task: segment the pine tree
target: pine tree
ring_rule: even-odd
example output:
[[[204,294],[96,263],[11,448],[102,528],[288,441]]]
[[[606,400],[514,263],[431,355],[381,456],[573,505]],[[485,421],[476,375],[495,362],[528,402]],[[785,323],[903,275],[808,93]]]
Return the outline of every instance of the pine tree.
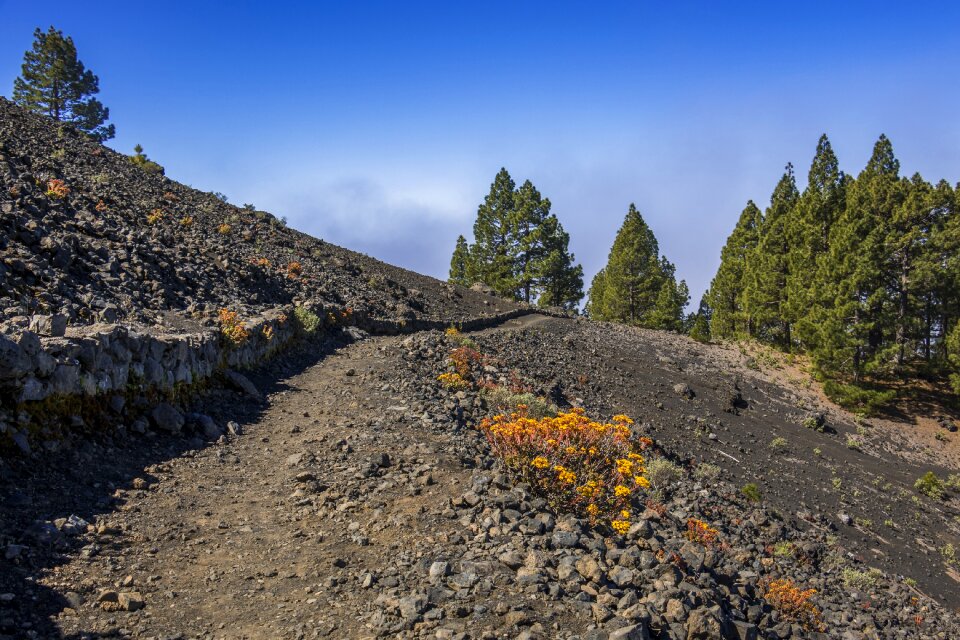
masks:
[[[468,274],[470,270],[470,261],[469,248],[463,235],[459,235],[457,239],[455,248],[452,256],[448,281],[454,284],[465,286],[470,286],[472,283]]]
[[[555,217],[550,214],[551,203],[541,195],[530,181],[526,180],[515,193],[514,216],[512,223],[512,234],[515,240],[514,277],[521,301],[529,303],[537,297],[542,266],[549,250],[547,244],[551,233],[555,233],[555,229],[558,224]]]
[[[514,257],[516,252],[514,228],[515,222],[515,183],[506,169],[502,168],[497,174],[485,199],[478,209],[477,218],[474,225],[474,242],[469,251],[477,280],[493,288],[498,295],[513,299],[517,298],[518,288],[514,272]]]
[[[34,33],[35,39],[31,50],[25,52],[21,75],[14,82],[13,101],[30,110],[70,124],[101,142],[111,139],[115,134],[115,125],[104,125],[109,116],[109,110],[93,96],[99,92],[99,80],[77,57],[77,52],[73,40],[51,26],[45,34],[38,27]]]
[[[676,282],[673,272],[672,265],[670,265],[671,269],[665,272],[659,292],[653,308],[646,318],[643,325],[651,328],[674,331],[682,331],[684,322],[684,309],[689,301],[689,290],[684,280]]]
[[[954,326],[952,331],[947,335],[946,346],[947,361],[950,372],[949,379],[953,390],[955,394],[960,395],[960,321]]]
[[[604,319],[604,312],[603,303],[606,293],[606,269],[601,269],[593,278],[587,295],[588,299],[584,307],[584,311],[589,318],[600,320]]]
[[[573,311],[583,296],[583,267],[574,263],[576,257],[568,251],[569,241],[569,234],[564,231],[555,215],[551,215],[542,224],[541,233],[545,250],[537,265],[537,304],[542,307],[559,307]]]
[[[659,246],[653,233],[646,224],[635,205],[631,203],[624,221],[616,236],[603,272],[603,284],[600,290],[589,292],[591,314],[595,319],[615,321],[635,325],[643,325],[656,304],[664,279],[659,258]]]
[[[757,338],[789,350],[791,343],[790,325],[786,318],[787,294],[786,286],[789,275],[788,254],[790,247],[787,230],[799,197],[792,166],[788,164],[771,197],[771,204],[766,210],[758,244],[753,253],[748,258],[744,276],[746,283],[744,294],[744,307],[754,325]]]
[[[747,203],[734,229],[721,252],[721,263],[709,289],[708,303],[713,312],[710,321],[710,335],[726,338],[753,336],[753,328],[744,306],[743,293],[747,258],[752,256],[759,240],[760,230],[763,220],[761,212],[752,200]]]
[[[689,324],[688,335],[698,342],[707,343],[711,341],[711,322],[713,313],[709,303],[711,297],[711,293],[708,289],[701,298],[697,311],[693,316]]]
[[[808,348],[816,340],[818,324],[816,320],[818,309],[828,302],[820,297],[826,285],[818,280],[818,265],[827,251],[831,227],[844,208],[846,178],[841,169],[827,137],[824,133],[819,139],[816,152],[808,174],[808,183],[787,226],[788,241],[786,295],[783,311],[786,320],[792,328],[792,337],[800,348]]]
[[[134,148],[134,155],[129,157],[130,161],[137,166],[149,173],[157,173],[163,176],[164,172],[164,168],[157,163],[149,159],[141,145],[137,144]]]
[[[822,262],[822,272],[817,278],[827,286],[828,307],[819,319],[819,333],[816,346],[812,351],[815,360],[822,369],[851,376],[859,382],[865,374],[876,371],[881,363],[878,359],[890,313],[886,261],[887,221],[892,217],[902,198],[903,192],[898,175],[899,167],[889,140],[881,136],[866,167],[848,187],[845,210],[831,228],[828,254]]]
[[[462,263],[466,282],[484,282],[502,296],[544,306],[558,306],[573,310],[582,297],[583,277],[582,267],[574,263],[574,255],[568,251],[569,237],[555,215],[551,213],[551,201],[543,196],[528,179],[518,189],[506,169],[501,169],[491,186],[490,192],[479,209],[474,227],[475,243],[468,249],[461,248],[459,239],[451,264],[451,280],[455,274],[455,263]],[[466,255],[465,261],[458,257],[458,253]]]

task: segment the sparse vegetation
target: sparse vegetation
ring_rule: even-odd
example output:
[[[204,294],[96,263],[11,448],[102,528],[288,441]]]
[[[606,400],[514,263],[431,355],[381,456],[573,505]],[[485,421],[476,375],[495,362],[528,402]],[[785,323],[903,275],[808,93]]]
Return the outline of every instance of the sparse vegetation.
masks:
[[[514,412],[521,406],[525,406],[528,416],[535,419],[557,416],[558,411],[557,407],[546,400],[531,393],[513,393],[508,387],[500,385],[492,388],[486,387],[482,389],[482,394],[490,407],[498,411]]]
[[[775,437],[770,443],[769,447],[775,451],[779,451],[784,450],[787,446],[787,440],[782,437]]]
[[[322,321],[320,317],[305,307],[301,306],[294,307],[294,320],[301,331],[307,334],[313,334],[321,327]]]
[[[741,494],[749,500],[753,502],[760,502],[762,498],[761,492],[755,483],[748,483],[741,488]]]
[[[246,342],[249,337],[249,332],[240,320],[237,312],[224,308],[219,311],[218,317],[221,333],[233,347],[237,347]]]
[[[842,570],[842,579],[846,587],[853,589],[866,590],[875,589],[883,575],[878,569],[871,568],[866,571],[862,571],[847,567]]]
[[[708,463],[700,463],[694,469],[693,474],[696,479],[705,482],[713,482],[717,480],[721,473],[721,469],[719,466]]]
[[[944,483],[933,471],[928,471],[914,483],[914,487],[917,491],[926,496],[936,500],[941,500],[944,496]]]
[[[784,619],[799,624],[806,630],[822,630],[823,625],[820,612],[811,601],[813,596],[817,593],[814,589],[803,590],[796,585],[793,580],[786,578],[768,582],[763,589],[763,597],[771,606],[777,610]]]
[[[164,168],[160,165],[148,158],[144,151],[143,147],[138,143],[134,148],[134,155],[129,156],[130,162],[148,173],[163,175],[164,173]]]
[[[669,486],[678,481],[682,476],[682,470],[678,465],[663,457],[650,459],[647,465],[647,476],[653,488],[660,492],[667,490]]]
[[[50,179],[47,183],[46,195],[51,198],[59,200],[65,198],[70,193],[70,189],[64,181],[59,179]]]

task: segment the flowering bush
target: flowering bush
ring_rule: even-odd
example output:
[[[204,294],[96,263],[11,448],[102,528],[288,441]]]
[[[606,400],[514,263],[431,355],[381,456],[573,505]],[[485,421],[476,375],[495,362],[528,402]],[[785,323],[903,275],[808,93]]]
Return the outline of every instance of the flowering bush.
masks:
[[[70,193],[70,189],[63,180],[57,179],[52,179],[48,181],[47,186],[46,195],[51,198],[58,199],[63,199]]]
[[[219,315],[219,321],[221,328],[221,332],[232,345],[238,346],[244,343],[249,337],[249,333],[245,326],[240,322],[238,313],[225,308],[220,310]]]
[[[232,225],[224,223],[218,226],[218,232],[222,235],[229,235],[232,230]]]
[[[439,374],[437,379],[446,389],[458,391],[470,389],[471,384],[458,373],[448,373]]]
[[[103,199],[99,199],[96,205],[95,204],[95,209],[96,211],[101,213],[106,211],[108,207],[107,206]]]
[[[287,276],[292,279],[299,277],[302,273],[302,266],[300,262],[295,261],[291,261],[286,268],[287,272]]]
[[[687,530],[685,534],[687,538],[706,547],[711,547],[717,542],[719,534],[718,530],[709,526],[708,524],[698,519],[690,518],[687,522]]]
[[[481,363],[484,357],[476,350],[465,346],[461,346],[451,352],[449,359],[456,372],[465,380],[470,378],[473,366]]]
[[[267,341],[271,341],[274,335],[274,329],[272,325],[268,324],[262,328],[262,334]]]
[[[773,580],[762,586],[764,599],[781,614],[784,619],[800,624],[805,630],[822,630],[824,626],[819,611],[810,600],[817,593],[815,589],[802,590],[796,586],[792,579],[785,579]]]
[[[156,208],[150,212],[147,216],[147,222],[152,225],[158,223],[164,219],[165,215],[162,209]]]
[[[180,221],[180,225],[184,227],[188,227],[192,226],[194,222],[194,218],[189,215],[183,217]]]
[[[461,333],[458,328],[454,326],[449,326],[445,331],[445,335],[449,338],[456,339],[460,337]]]
[[[509,472],[548,500],[555,509],[571,511],[597,525],[609,525],[615,532],[624,534],[630,527],[632,497],[639,491],[649,488],[642,452],[650,440],[633,437],[629,427],[633,420],[624,415],[615,416],[610,424],[597,422],[587,417],[582,409],[574,409],[556,416],[537,419],[528,417],[526,407],[522,406],[508,416],[499,415],[483,421],[480,426],[490,443],[493,453],[501,459]]]
[[[269,268],[271,264],[270,260],[264,257],[253,259],[252,263],[256,266],[263,268]]]

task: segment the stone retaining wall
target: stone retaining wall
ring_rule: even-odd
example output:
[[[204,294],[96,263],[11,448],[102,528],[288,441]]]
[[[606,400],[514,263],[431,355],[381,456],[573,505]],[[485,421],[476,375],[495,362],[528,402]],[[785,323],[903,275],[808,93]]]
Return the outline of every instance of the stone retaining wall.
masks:
[[[218,327],[198,328],[196,332],[166,333],[154,329],[102,324],[64,330],[59,318],[39,317],[31,324],[32,331],[23,331],[13,337],[0,334],[0,441],[24,439],[33,419],[32,410],[55,401],[61,405],[76,406],[63,400],[95,400],[128,399],[149,394],[153,397],[171,395],[179,388],[189,389],[225,369],[243,369],[256,366],[287,346],[303,332],[296,320],[294,305],[269,310],[262,317],[243,319],[249,336],[241,345],[234,345],[222,335]],[[348,325],[376,334],[396,334],[445,328],[452,323],[428,320],[387,320],[325,307],[319,304],[308,304],[303,307],[319,317],[323,328]],[[530,313],[533,309],[518,309],[508,312],[454,323],[462,330],[476,330]],[[42,336],[40,332],[65,334],[60,336]]]

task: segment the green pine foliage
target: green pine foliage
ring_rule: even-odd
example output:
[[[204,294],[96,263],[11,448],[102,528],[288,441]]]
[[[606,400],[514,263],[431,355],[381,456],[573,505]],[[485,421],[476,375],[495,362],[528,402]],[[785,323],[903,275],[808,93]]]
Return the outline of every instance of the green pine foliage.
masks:
[[[747,203],[734,229],[721,252],[721,264],[709,290],[708,303],[713,312],[710,321],[710,334],[719,338],[745,338],[754,336],[754,329],[744,303],[744,288],[747,260],[753,255],[759,240],[763,217],[761,211],[752,200]]]
[[[464,236],[460,235],[457,239],[456,244],[451,260],[448,282],[463,286],[469,286],[473,284],[470,278],[470,256],[468,244]]]
[[[675,267],[664,257],[660,257],[658,241],[635,206],[631,204],[623,224],[617,234],[610,252],[607,264],[594,278],[588,296],[587,312],[592,318],[657,329],[681,330],[684,322],[683,311],[690,297],[686,282],[675,280]]]
[[[708,343],[711,341],[711,324],[713,313],[709,303],[712,293],[708,290],[702,297],[697,312],[690,317],[687,331],[690,337],[699,342]]]
[[[713,338],[756,339],[788,351],[808,353],[825,381],[830,395],[845,405],[873,411],[894,397],[884,385],[888,381],[921,377],[949,382],[960,392],[960,192],[944,180],[932,185],[917,174],[909,178],[900,177],[900,166],[889,139],[881,135],[865,168],[854,179],[843,172],[826,136],[820,137],[803,194],[798,192],[790,165],[775,189],[765,214],[749,203],[721,253],[721,263],[706,299],[712,313],[709,324]]]
[[[58,121],[68,123],[100,142],[114,138],[115,126],[105,124],[109,117],[109,110],[93,96],[99,93],[99,80],[77,57],[77,51],[73,40],[51,26],[46,33],[36,28],[32,48],[25,53],[20,76],[14,80],[13,101],[32,111],[46,115]]]
[[[948,336],[946,343],[946,349],[948,362],[951,372],[949,375],[951,386],[955,394],[960,395],[960,322],[958,322]]]
[[[157,163],[149,159],[141,145],[137,144],[134,148],[134,155],[129,156],[130,161],[135,165],[150,173],[164,174],[164,168]]]
[[[551,201],[542,196],[529,179],[518,188],[506,169],[501,169],[496,176],[488,194],[479,208],[474,226],[474,243],[469,247],[463,235],[458,240],[451,262],[450,282],[467,285],[479,282],[490,286],[498,295],[519,301],[574,310],[583,296],[583,270],[569,250],[569,238],[555,214],[551,213]]]
[[[788,164],[771,197],[771,202],[765,213],[758,243],[747,262],[744,274],[744,308],[753,326],[753,331],[760,340],[789,349],[791,342],[791,326],[786,314],[787,304],[787,281],[790,275],[788,255],[791,247],[789,240],[788,231],[799,198],[792,165]]]

